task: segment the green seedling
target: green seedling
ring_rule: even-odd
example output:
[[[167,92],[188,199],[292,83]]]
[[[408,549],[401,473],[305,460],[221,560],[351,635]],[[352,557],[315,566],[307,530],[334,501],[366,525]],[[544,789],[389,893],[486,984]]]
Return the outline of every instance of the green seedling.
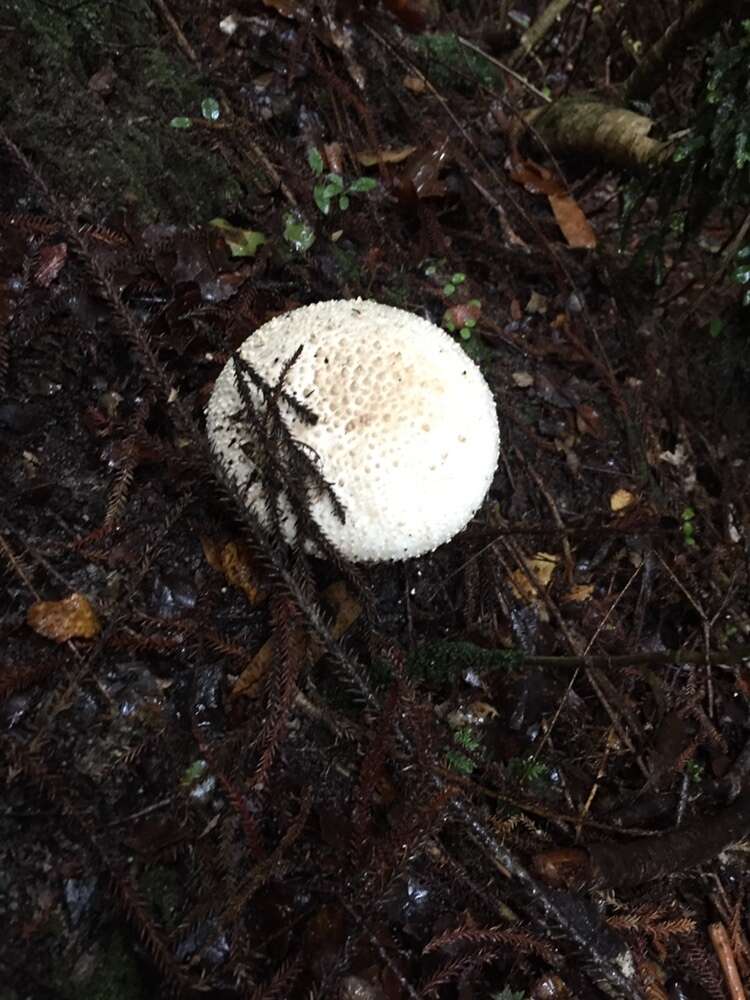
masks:
[[[463,340],[468,341],[471,337],[474,329],[481,314],[481,300],[473,299],[466,303],[449,307],[443,316],[442,325],[449,333],[458,333]]]
[[[466,750],[480,756],[482,752],[482,742],[470,726],[464,726],[455,730],[453,734],[453,740],[455,747],[448,750],[445,756],[447,765],[459,773],[469,775],[476,769],[476,762],[461,750]]]
[[[696,513],[694,509],[690,507],[686,507],[681,514],[681,528],[685,544],[689,546],[696,546],[695,534],[696,530],[695,521]]]
[[[207,97],[202,100],[201,105],[201,112],[203,119],[214,122],[219,120],[221,111],[219,103],[214,97]],[[193,120],[187,116],[176,116],[171,119],[169,123],[170,127],[184,130],[192,128]]]
[[[316,177],[321,178],[321,183],[314,185],[313,194],[316,205],[323,215],[329,215],[332,205],[337,202],[340,211],[346,211],[350,205],[350,196],[369,192],[377,187],[377,181],[368,177],[361,177],[347,185],[340,174],[333,172],[326,174],[323,179],[324,162],[320,152],[314,147],[310,147],[307,156],[308,164]]]
[[[284,217],[284,223],[283,236],[286,242],[290,244],[295,251],[303,253],[310,249],[316,238],[314,229],[300,216],[296,213],[292,212],[288,212]]]
[[[543,780],[547,777],[549,770],[547,765],[532,755],[524,757],[515,757],[510,759],[507,764],[508,776],[520,785],[524,785],[533,784]]]
[[[443,285],[443,293],[447,296],[452,296],[456,291],[458,286],[462,284],[466,281],[466,274],[458,272],[453,274],[450,280]]]

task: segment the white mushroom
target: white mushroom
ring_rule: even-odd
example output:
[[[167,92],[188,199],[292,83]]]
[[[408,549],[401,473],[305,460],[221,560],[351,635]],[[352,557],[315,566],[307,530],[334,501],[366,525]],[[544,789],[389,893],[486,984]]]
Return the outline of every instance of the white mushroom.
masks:
[[[282,399],[279,404],[287,429],[308,452],[345,510],[345,521],[341,523],[328,496],[310,497],[311,516],[333,545],[350,561],[380,561],[423,555],[454,536],[467,524],[480,505],[491,483],[498,459],[499,435],[494,400],[480,370],[446,332],[414,314],[376,302],[357,299],[324,301],[275,317],[255,331],[240,347],[239,354],[270,386],[276,384],[284,364],[301,348],[301,353],[286,375],[283,390],[315,411],[317,423],[307,423]],[[243,419],[235,366],[231,359],[217,379],[207,410],[207,427],[212,450],[243,499],[267,525],[268,518],[252,460],[253,432]],[[282,531],[288,541],[294,537],[293,516],[287,506],[283,511]],[[249,385],[253,400],[260,403],[259,390]]]

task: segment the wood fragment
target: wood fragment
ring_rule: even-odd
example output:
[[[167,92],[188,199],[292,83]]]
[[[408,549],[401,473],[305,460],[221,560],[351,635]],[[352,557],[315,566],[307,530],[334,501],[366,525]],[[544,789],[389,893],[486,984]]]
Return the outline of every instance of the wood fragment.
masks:
[[[727,931],[723,923],[718,922],[710,924],[708,929],[711,940],[724,975],[730,1000],[746,1000],[746,994],[742,984]]]

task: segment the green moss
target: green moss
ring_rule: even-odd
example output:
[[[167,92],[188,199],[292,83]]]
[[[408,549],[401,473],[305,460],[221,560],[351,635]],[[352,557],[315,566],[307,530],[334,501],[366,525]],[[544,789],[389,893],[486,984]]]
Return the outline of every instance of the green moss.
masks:
[[[242,189],[220,158],[199,147],[195,133],[170,129],[169,120],[179,114],[200,115],[200,102],[208,93],[193,69],[172,47],[159,48],[160,26],[146,0],[129,0],[127,5],[103,4],[96,0],[71,5],[69,14],[62,7],[33,0],[15,0],[8,15],[19,42],[17,58],[6,64],[0,82],[0,107],[8,133],[39,167],[52,189],[74,197],[85,191],[88,210],[96,215],[133,200],[143,222],[159,218],[180,223],[197,223],[231,211],[242,197]],[[91,77],[109,63],[114,71],[111,93],[101,97],[88,87]]]
[[[487,58],[461,44],[454,33],[436,33],[416,36],[411,40],[431,81],[437,86],[457,89],[466,92],[473,92],[478,84],[490,89],[503,90],[502,73]]]

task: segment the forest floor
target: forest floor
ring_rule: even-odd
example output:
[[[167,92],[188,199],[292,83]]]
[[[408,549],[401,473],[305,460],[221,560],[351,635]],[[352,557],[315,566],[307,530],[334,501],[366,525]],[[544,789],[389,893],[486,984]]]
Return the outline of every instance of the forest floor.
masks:
[[[711,241],[672,249],[657,285],[648,257],[653,204],[623,229],[619,208],[625,181],[588,163],[556,162],[513,129],[516,114],[550,94],[604,87],[628,72],[611,50],[611,26],[577,9],[519,69],[536,92],[497,65],[518,40],[495,37],[481,3],[304,4],[302,0],[67,2],[17,0],[0,17],[0,579],[2,803],[0,813],[0,998],[145,998],[170,994],[265,998],[553,998],[601,996],[724,997],[727,967],[750,973],[744,838],[750,832],[748,510],[748,374],[714,324],[735,293],[713,283]],[[481,367],[498,401],[502,456],[487,502],[463,534],[428,557],[349,571],[260,547],[205,463],[203,410],[219,370],[248,333],[274,315],[317,300],[362,296],[407,309],[450,329]],[[670,94],[672,111],[687,101],[688,86]]]

